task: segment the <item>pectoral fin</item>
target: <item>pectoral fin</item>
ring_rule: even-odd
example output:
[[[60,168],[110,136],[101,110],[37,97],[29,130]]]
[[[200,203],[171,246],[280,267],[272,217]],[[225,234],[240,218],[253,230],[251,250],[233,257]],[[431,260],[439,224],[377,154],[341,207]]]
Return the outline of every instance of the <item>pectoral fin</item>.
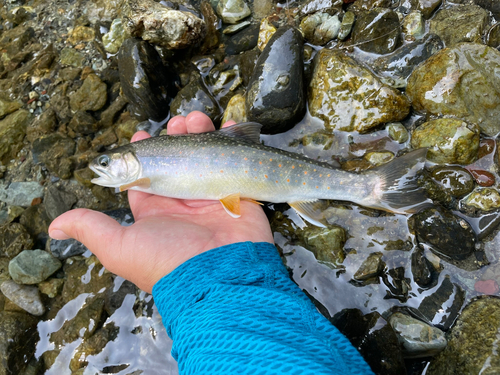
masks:
[[[141,187],[146,189],[150,187],[151,182],[149,178],[145,177],[143,178],[137,179],[136,181],[123,185],[122,184],[119,188],[120,192],[122,192],[129,189],[133,187]]]
[[[248,201],[248,202],[263,206],[263,203],[260,202],[250,198],[241,198],[241,200]]]
[[[238,218],[241,216],[240,203],[240,195],[241,194],[237,193],[236,194],[232,194],[220,200],[224,209],[230,216],[234,218]]]
[[[319,200],[314,200],[310,201],[304,201],[288,202],[289,205],[305,220],[316,226],[324,228],[327,226],[320,221],[325,219],[322,212],[318,207],[317,208]]]

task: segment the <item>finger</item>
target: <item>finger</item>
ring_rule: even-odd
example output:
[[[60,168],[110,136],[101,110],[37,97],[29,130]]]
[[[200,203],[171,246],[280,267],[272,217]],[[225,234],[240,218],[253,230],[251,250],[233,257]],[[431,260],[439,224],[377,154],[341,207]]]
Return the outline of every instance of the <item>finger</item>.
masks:
[[[168,124],[167,125],[167,134],[169,135],[182,134],[186,134],[187,132],[185,117],[183,116],[178,115],[169,120]]]
[[[187,128],[187,133],[197,133],[213,131],[216,130],[210,118],[205,114],[198,111],[194,111],[187,115],[185,120]]]
[[[152,137],[145,131],[137,131],[133,136],[131,140],[131,142],[134,142],[149,138]]]
[[[114,251],[113,246],[119,246],[121,233],[123,227],[116,221],[103,213],[86,209],[74,209],[63,214],[56,218],[51,224],[49,228],[49,234],[51,238],[61,240],[73,238],[82,243],[93,253],[96,255],[103,265],[107,268],[109,264],[113,264],[114,257],[119,251]]]
[[[237,123],[233,120],[230,120],[226,122],[222,125],[222,128],[228,127],[236,124]]]

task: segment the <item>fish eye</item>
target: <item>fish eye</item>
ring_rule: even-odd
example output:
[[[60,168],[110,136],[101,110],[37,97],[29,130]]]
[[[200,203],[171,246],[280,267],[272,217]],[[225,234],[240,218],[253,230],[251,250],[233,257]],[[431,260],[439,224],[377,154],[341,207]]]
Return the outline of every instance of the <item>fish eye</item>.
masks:
[[[110,158],[106,155],[102,155],[98,158],[97,163],[102,167],[108,167],[110,162]]]

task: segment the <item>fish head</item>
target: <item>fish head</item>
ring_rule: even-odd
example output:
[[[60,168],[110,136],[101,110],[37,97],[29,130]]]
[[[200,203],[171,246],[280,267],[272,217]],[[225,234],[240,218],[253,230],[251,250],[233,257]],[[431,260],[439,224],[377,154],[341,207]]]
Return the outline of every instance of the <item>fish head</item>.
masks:
[[[113,151],[99,155],[91,162],[89,166],[92,171],[96,173],[99,177],[91,180],[92,183],[107,187],[117,187],[136,181],[140,176],[142,170],[141,165],[134,152],[130,150],[123,151],[125,152]]]

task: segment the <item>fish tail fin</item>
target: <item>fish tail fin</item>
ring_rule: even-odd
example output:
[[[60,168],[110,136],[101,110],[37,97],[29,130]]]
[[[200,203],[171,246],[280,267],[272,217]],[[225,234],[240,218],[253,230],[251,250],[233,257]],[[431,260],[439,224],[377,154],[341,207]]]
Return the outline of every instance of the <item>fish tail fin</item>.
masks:
[[[419,186],[417,180],[417,174],[425,165],[427,150],[425,147],[411,152],[389,163],[367,172],[367,174],[372,174],[376,182],[371,196],[369,197],[370,201],[365,203],[366,206],[396,213],[414,213],[424,208],[432,205],[432,200],[428,199],[424,194],[424,189]]]

